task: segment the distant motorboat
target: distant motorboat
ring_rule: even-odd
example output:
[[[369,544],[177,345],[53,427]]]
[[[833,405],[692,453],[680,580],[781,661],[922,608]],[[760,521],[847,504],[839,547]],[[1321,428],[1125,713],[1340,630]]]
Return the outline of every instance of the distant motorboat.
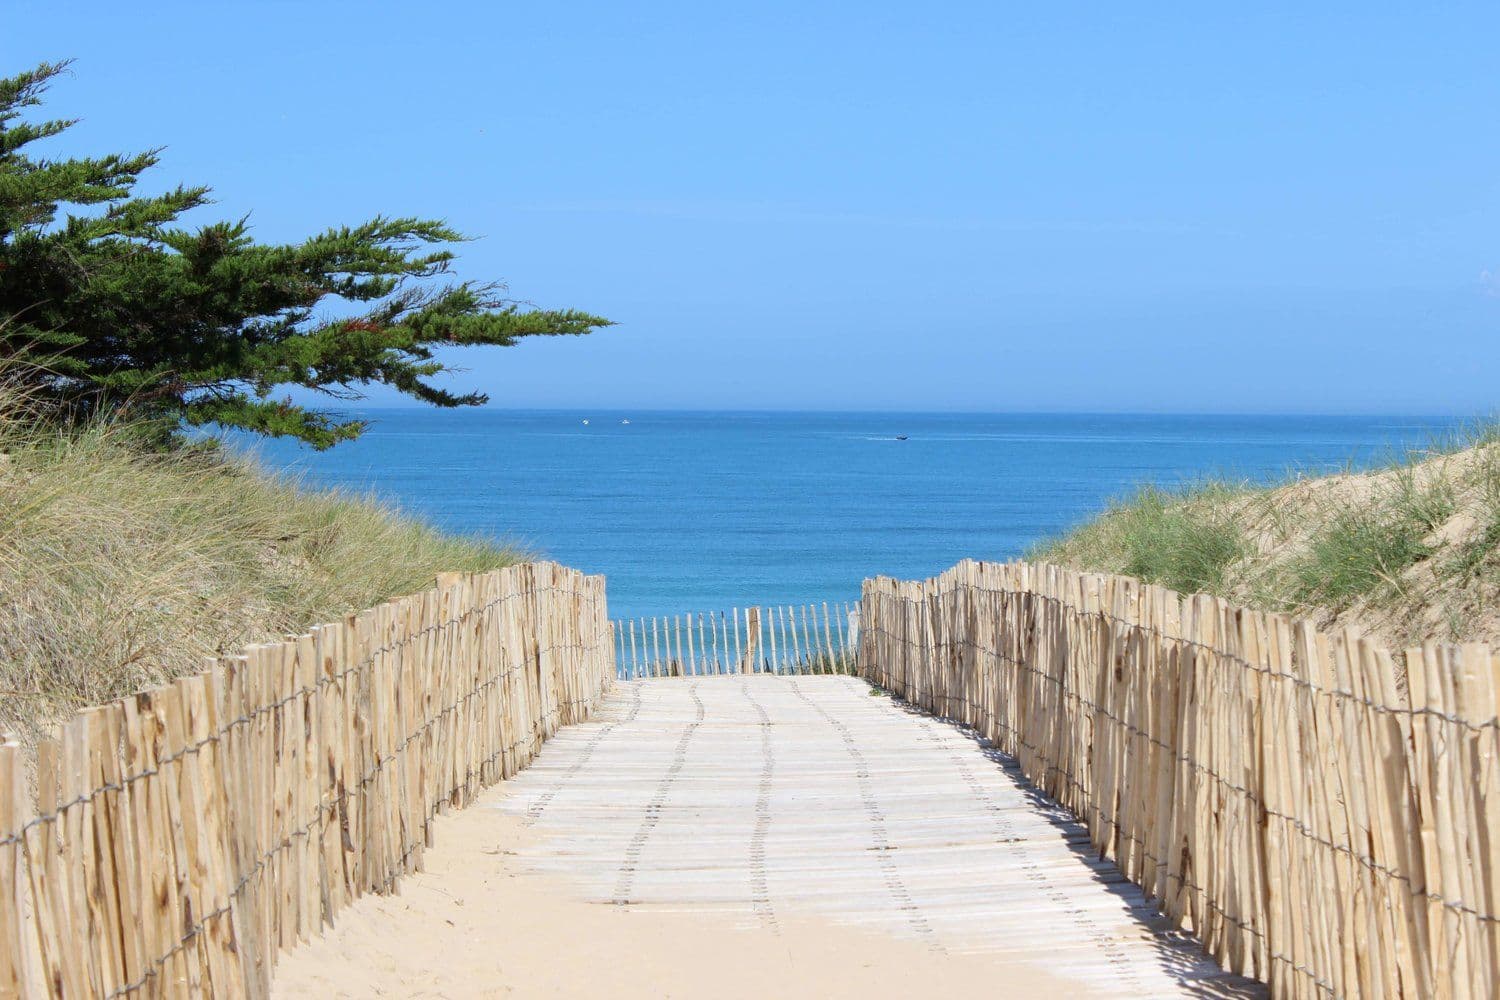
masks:
[[[628,419],[622,419],[621,422],[622,425],[628,425],[632,422]]]
[[[583,419],[582,422],[583,425],[589,425],[590,421],[587,419]]]
[[[908,435],[896,435],[894,440],[900,441],[904,441],[908,440]]]

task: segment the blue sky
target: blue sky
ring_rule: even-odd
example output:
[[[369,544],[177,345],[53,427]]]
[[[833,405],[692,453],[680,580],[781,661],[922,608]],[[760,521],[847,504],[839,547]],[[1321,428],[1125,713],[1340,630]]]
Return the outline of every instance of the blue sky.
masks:
[[[48,111],[84,118],[55,153],[168,147],[152,184],[212,183],[222,216],[248,214],[262,239],[286,240],[377,213],[437,215],[482,238],[461,250],[464,276],[505,279],[519,299],[602,312],[620,323],[602,334],[464,354],[459,385],[482,387],[502,406],[1161,411],[1482,413],[1496,409],[1500,356],[1500,5],[1096,5],[957,3],[828,5],[379,3],[101,5],[10,0],[0,46],[6,73],[45,59],[78,59],[52,92]]]

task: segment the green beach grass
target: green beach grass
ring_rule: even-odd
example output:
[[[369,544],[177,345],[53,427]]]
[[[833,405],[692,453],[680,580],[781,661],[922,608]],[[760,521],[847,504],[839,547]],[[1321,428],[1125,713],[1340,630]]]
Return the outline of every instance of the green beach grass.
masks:
[[[1268,488],[1214,479],[1172,491],[1150,486],[1111,504],[1103,513],[1062,536],[1036,545],[1026,557],[1086,570],[1132,575],[1186,593],[1213,593],[1257,608],[1309,617],[1328,628],[1354,626],[1397,647],[1426,639],[1500,641],[1500,449],[1494,425],[1488,425],[1400,457],[1375,470],[1324,476],[1296,476]]]

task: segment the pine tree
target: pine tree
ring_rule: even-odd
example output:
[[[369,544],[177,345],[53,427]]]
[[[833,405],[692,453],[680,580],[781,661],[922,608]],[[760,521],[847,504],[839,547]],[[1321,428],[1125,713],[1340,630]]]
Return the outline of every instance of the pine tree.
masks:
[[[184,228],[174,224],[182,214],[209,203],[207,187],[182,187],[154,197],[131,194],[141,174],[156,164],[161,151],[51,160],[28,157],[26,147],[69,129],[77,120],[26,121],[24,117],[67,64],[46,64],[0,82],[0,359],[21,360],[34,375],[32,389],[67,414],[124,413],[174,433],[184,425],[216,424],[273,435],[290,435],[322,448],[359,435],[363,423],[272,397],[277,386],[300,385],[339,400],[359,399],[365,387],[381,384],[440,407],[483,404],[483,393],[452,393],[431,381],[448,370],[433,352],[441,346],[512,345],[522,337],[590,333],[610,321],[588,313],[527,308],[506,298],[500,285],[445,281],[461,234],[438,220],[381,217],[282,246],[255,242],[244,220]]]

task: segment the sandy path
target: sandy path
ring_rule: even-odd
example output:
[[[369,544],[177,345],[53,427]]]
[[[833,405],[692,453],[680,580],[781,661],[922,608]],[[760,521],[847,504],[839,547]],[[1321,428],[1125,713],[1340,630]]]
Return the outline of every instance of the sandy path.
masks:
[[[366,898],[342,914],[333,932],[286,957],[275,974],[279,996],[416,997],[547,996],[699,997],[1118,996],[1254,996],[1261,990],[1227,975],[1165,929],[1140,891],[1092,853],[1082,827],[1036,799],[1016,774],[950,725],[904,710],[854,678],[756,676],[628,682],[619,686],[592,720],[557,733],[528,769],[440,823],[425,871],[401,882],[401,897]]]
[[[524,872],[513,851],[539,839],[496,808],[508,789],[503,784],[464,812],[441,820],[426,870],[402,881],[401,896],[365,898],[344,912],[331,932],[283,957],[276,971],[274,996],[285,999],[319,996],[347,998],[592,997],[756,998],[833,997],[890,998],[931,995],[1078,996],[1038,969],[985,956],[940,956],[916,942],[811,919],[784,921],[778,932],[741,925],[724,916],[677,913],[584,902],[579,885],[565,878]]]

